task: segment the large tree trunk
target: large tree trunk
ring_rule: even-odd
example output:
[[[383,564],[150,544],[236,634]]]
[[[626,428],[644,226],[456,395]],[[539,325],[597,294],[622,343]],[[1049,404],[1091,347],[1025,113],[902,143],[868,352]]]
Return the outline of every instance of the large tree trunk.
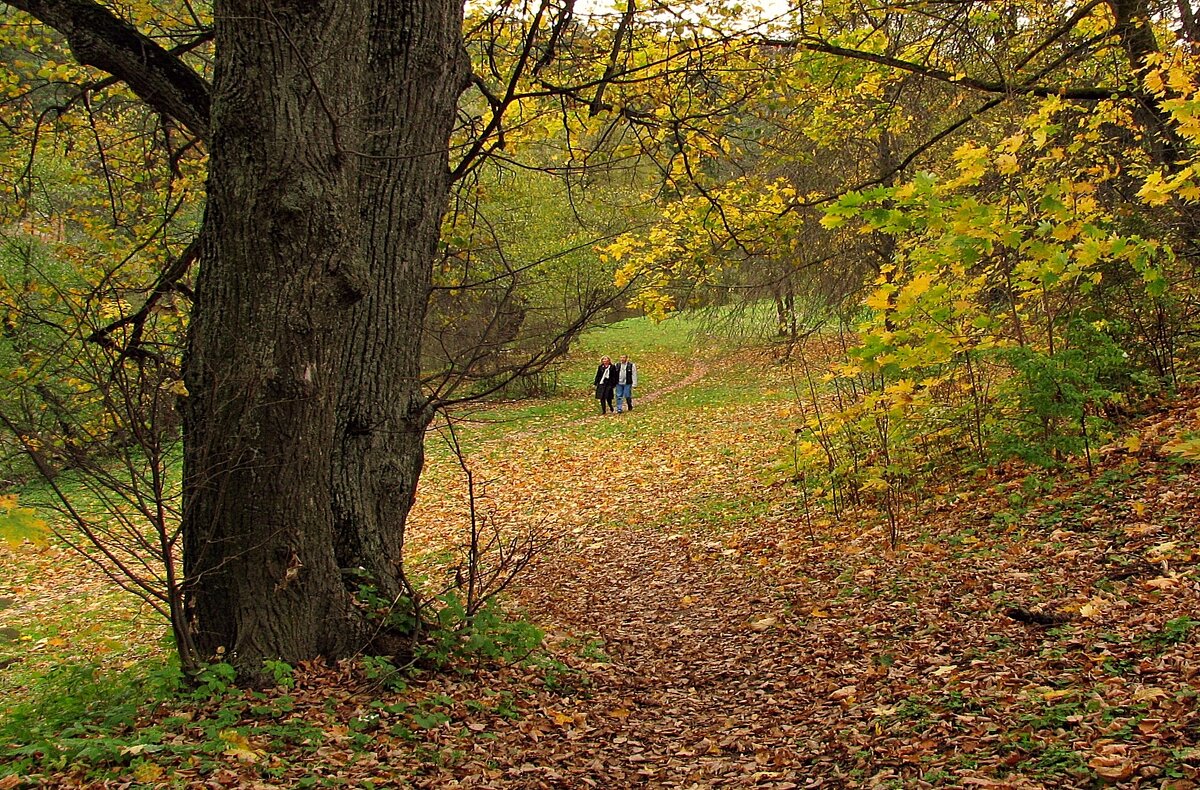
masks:
[[[357,608],[342,569],[365,566],[388,593],[398,588],[403,529],[419,470],[426,415],[419,388],[417,361],[431,261],[447,190],[446,150],[454,103],[462,84],[461,6],[453,0],[315,0],[311,2],[220,0],[214,6],[217,60],[212,95],[209,192],[203,255],[186,361],[184,549],[190,617],[202,656],[221,654],[246,673],[257,673],[264,659],[299,660],[319,656],[344,656],[363,648],[373,630]]]
[[[373,131],[367,140],[359,193],[370,288],[356,307],[342,356],[343,370],[335,446],[333,500],[338,537],[337,558],[343,569],[363,569],[379,593],[393,600],[404,592],[402,557],[405,524],[423,462],[423,436],[432,414],[419,385],[421,344],[434,256],[449,189],[448,147],[458,96],[466,86],[470,67],[461,42],[462,6],[453,2],[402,3],[391,0],[373,1],[368,65],[366,126]],[[398,47],[399,31],[412,44]]]

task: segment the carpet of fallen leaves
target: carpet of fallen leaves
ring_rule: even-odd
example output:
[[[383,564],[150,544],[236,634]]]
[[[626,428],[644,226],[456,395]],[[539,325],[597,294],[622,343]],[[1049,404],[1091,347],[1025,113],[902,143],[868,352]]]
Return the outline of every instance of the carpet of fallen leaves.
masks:
[[[583,392],[577,409],[540,418],[514,403],[512,419],[498,426],[461,421],[458,428],[476,484],[478,516],[505,533],[539,530],[557,538],[508,592],[506,606],[540,624],[547,632],[544,657],[518,665],[415,675],[403,692],[385,690],[353,666],[301,666],[285,707],[261,701],[219,732],[221,765],[140,754],[113,787],[130,783],[270,787],[311,785],[503,788],[744,787],[1200,787],[1200,483],[1195,468],[1169,459],[1162,445],[1200,426],[1200,395],[1183,396],[1128,427],[1132,440],[1105,447],[1093,474],[1010,468],[948,483],[901,527],[901,546],[889,552],[878,515],[851,512],[836,523],[810,528],[782,463],[798,412],[789,370],[758,353],[707,360],[658,398],[637,398],[635,412],[601,417]],[[428,465],[409,530],[413,561],[434,573],[462,541],[467,489],[456,458],[431,436]],[[218,702],[184,711],[175,739],[202,739]],[[26,780],[63,785],[88,783],[69,770]],[[178,706],[146,710],[147,724],[181,717]],[[298,721],[311,728],[306,737],[272,735],[273,729]]]

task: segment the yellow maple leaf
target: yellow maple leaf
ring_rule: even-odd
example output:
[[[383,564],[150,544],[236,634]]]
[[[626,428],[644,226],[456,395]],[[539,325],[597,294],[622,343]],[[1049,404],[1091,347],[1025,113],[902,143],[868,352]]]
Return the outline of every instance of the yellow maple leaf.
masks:
[[[904,288],[902,293],[902,297],[909,300],[914,300],[928,291],[930,288],[934,279],[933,275],[929,273],[923,273],[914,277]]]
[[[1186,69],[1181,66],[1175,66],[1168,70],[1167,82],[1172,89],[1179,93],[1186,94],[1190,92],[1192,85],[1192,81],[1191,76]]]
[[[554,709],[547,709],[545,713],[558,727],[564,727],[574,723],[575,719],[572,715],[558,711]]]
[[[1018,160],[1012,153],[1005,153],[996,158],[996,165],[998,172],[1004,175],[1010,175],[1019,171],[1020,167]]]
[[[1139,198],[1150,205],[1161,205],[1166,203],[1170,198],[1171,189],[1160,173],[1154,172],[1147,177],[1142,187],[1137,193]]]
[[[133,777],[139,782],[144,783],[156,783],[162,779],[164,771],[161,766],[154,763],[144,762],[137,765],[132,772]]]
[[[253,747],[246,736],[234,730],[223,730],[218,733],[218,737],[230,747],[223,751],[224,756],[232,757],[242,762],[254,763],[262,757],[263,753]]]
[[[1146,73],[1144,81],[1147,88],[1152,94],[1161,95],[1165,92],[1165,84],[1162,78],[1161,72],[1157,70],[1153,70]]]
[[[866,306],[879,311],[885,311],[891,307],[890,299],[891,289],[880,288],[863,301]]]

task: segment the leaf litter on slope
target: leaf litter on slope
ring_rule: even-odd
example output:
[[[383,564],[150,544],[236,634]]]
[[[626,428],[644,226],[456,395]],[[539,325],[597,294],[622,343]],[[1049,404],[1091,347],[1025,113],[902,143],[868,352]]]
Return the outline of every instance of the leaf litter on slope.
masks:
[[[243,712],[234,744],[259,761],[236,761],[220,771],[165,762],[169,775],[221,785],[290,786],[306,775],[334,783],[397,782],[429,787],[1062,786],[1194,787],[1200,774],[1196,696],[1197,576],[1199,498],[1194,474],[1176,467],[1158,451],[1189,421],[1186,410],[1146,427],[1140,451],[1106,453],[1110,484],[1066,474],[1032,506],[1017,514],[1003,511],[1024,469],[961,485],[904,528],[904,546],[885,552],[877,514],[851,513],[811,535],[787,486],[770,485],[789,416],[794,416],[786,371],[752,361],[709,371],[742,387],[748,367],[757,367],[766,398],[722,403],[680,392],[632,414],[601,418],[587,414],[542,420],[513,443],[500,434],[478,443],[468,459],[483,485],[481,507],[504,530],[546,523],[562,538],[514,588],[510,604],[546,627],[549,664],[480,668],[474,675],[418,674],[404,693],[390,693],[352,667],[301,666],[290,712],[280,717],[317,728],[312,743],[292,743],[267,735],[281,718]],[[447,547],[462,541],[463,484],[453,459],[433,453],[412,522],[413,547],[434,568]],[[1054,626],[1030,625],[1007,614],[1020,609],[1064,618]],[[203,742],[201,709],[175,738]],[[591,441],[604,427],[604,453]]]

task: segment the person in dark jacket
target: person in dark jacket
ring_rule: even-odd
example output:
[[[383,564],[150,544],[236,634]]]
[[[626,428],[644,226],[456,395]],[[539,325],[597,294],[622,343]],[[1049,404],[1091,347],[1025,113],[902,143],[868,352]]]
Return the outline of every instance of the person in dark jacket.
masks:
[[[614,396],[617,380],[617,368],[612,364],[610,356],[603,356],[594,378],[595,396],[600,402],[601,413],[614,412]]]

